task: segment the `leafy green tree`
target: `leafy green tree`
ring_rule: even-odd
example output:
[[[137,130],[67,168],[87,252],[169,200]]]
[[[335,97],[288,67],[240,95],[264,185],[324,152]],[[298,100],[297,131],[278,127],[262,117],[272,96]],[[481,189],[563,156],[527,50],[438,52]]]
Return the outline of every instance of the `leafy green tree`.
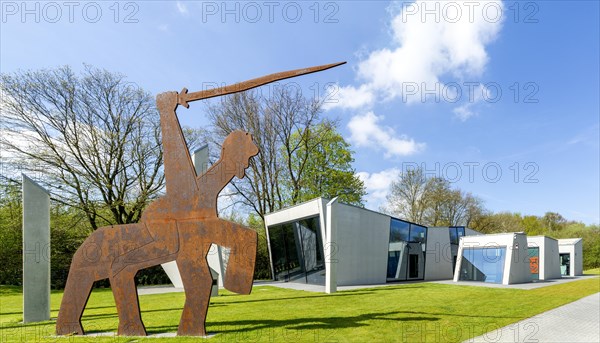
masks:
[[[553,212],[546,212],[543,217],[542,219],[547,229],[551,231],[557,231],[564,228],[567,222],[565,218],[561,215],[559,213]]]
[[[291,165],[295,168],[304,168],[304,176],[300,182],[296,198],[291,199],[293,203],[303,202],[320,196],[330,198],[339,197],[340,201],[359,206],[363,206],[362,198],[366,193],[363,181],[359,179],[352,167],[353,153],[350,146],[336,130],[332,123],[323,123],[304,133],[306,137],[302,137],[299,131],[292,136],[292,143],[300,145],[297,154],[293,156]],[[296,156],[303,156],[307,155],[307,159],[300,159]]]
[[[267,240],[266,235],[266,231],[263,219],[259,216],[255,214],[249,214],[247,221],[247,225],[258,233],[258,244],[255,268],[254,279],[257,280],[266,280],[271,279],[271,273],[269,256]]]
[[[471,228],[482,233],[493,233],[516,232],[523,232],[525,230],[522,224],[522,218],[520,214],[507,212],[502,212],[498,213],[489,213],[483,216],[474,222]]]
[[[523,227],[526,234],[531,236],[538,235],[542,235],[546,233],[546,229],[545,229],[543,224],[539,217],[531,215],[527,215],[522,218],[521,226]]]
[[[20,187],[16,182],[12,182],[5,180],[1,180],[0,185],[0,261],[2,261],[2,268],[0,268],[0,284],[17,285],[21,285],[22,275],[22,208],[20,194]]]

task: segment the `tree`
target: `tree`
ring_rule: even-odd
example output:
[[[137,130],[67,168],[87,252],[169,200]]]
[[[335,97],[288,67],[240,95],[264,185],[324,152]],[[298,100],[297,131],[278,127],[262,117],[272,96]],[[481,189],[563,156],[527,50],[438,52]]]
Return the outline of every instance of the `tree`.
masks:
[[[0,268],[0,284],[18,285],[22,284],[22,211],[20,188],[18,184],[0,178],[0,259],[2,262],[2,268]]]
[[[452,226],[461,225],[468,226],[484,212],[483,204],[481,199],[467,192],[457,189],[451,189],[447,180],[435,180],[431,194],[427,202],[428,206],[425,215],[424,222],[431,226]]]
[[[504,212],[489,214],[484,218],[481,218],[480,222],[484,222],[486,224],[482,227],[475,225],[473,227],[474,230],[484,233],[496,233],[517,232],[521,232],[525,231],[522,222],[522,218],[520,214],[516,213]]]
[[[390,193],[387,198],[387,203],[383,210],[410,221],[430,226],[452,226],[463,225],[468,226],[484,213],[483,201],[469,193],[464,192],[458,189],[452,189],[449,181],[439,177],[426,177],[421,168],[408,170],[400,175],[398,179],[392,182]]]
[[[398,179],[392,182],[390,188],[390,192],[387,197],[387,205],[381,210],[396,215],[404,219],[417,223],[423,223],[424,214],[428,207],[428,203],[431,192],[432,184],[424,174],[421,168],[407,170],[399,176]]]
[[[295,160],[291,163],[293,168],[304,168],[304,176],[298,184],[297,198],[291,200],[295,203],[306,201],[320,196],[330,198],[338,197],[342,202],[359,206],[363,206],[362,199],[366,193],[363,181],[357,176],[351,164],[354,160],[350,146],[336,130],[332,123],[317,124],[313,129],[306,131],[306,137],[302,137],[298,131],[292,137],[293,145],[301,143],[297,153],[291,157]]]
[[[527,215],[522,217],[522,225],[524,229],[526,234],[532,236],[544,234],[546,231],[544,228],[543,224],[539,217],[531,215]]]
[[[302,97],[300,90],[291,87],[280,86],[274,87],[271,97],[263,97],[256,91],[249,91],[222,98],[220,102],[209,107],[208,113],[214,128],[212,141],[216,146],[227,134],[239,128],[251,133],[260,153],[251,160],[245,179],[232,181],[240,203],[250,208],[262,218],[265,214],[316,196],[334,196],[339,195],[356,203],[360,203],[359,199],[364,193],[364,185],[357,179],[351,179],[345,189],[335,183],[348,181],[348,175],[353,172],[350,166],[352,154],[347,145],[335,131],[335,123],[320,117],[322,103]]]
[[[542,219],[547,229],[551,231],[556,231],[560,229],[562,229],[567,225],[566,220],[563,216],[558,213],[554,212],[546,212]]]
[[[104,224],[120,224],[137,222],[148,202],[157,197],[164,185],[159,119],[152,96],[126,80],[124,76],[87,66],[79,77],[67,66],[55,69],[2,74],[0,86],[3,94],[1,108],[4,125],[0,139],[3,148],[15,155],[14,165],[43,176],[42,181],[56,200],[83,210],[93,230]]]

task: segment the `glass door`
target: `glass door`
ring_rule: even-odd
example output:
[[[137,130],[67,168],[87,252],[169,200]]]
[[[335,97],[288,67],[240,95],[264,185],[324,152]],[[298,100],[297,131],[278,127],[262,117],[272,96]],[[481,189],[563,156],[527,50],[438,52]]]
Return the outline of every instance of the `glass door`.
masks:
[[[570,274],[570,254],[568,253],[562,253],[564,254],[560,254],[561,271],[561,275],[564,276],[569,276]]]

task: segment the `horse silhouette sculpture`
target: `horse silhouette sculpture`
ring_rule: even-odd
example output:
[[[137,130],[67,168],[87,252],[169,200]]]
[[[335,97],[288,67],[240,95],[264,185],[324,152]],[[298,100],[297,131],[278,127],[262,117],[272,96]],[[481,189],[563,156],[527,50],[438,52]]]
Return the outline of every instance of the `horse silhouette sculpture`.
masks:
[[[250,294],[252,287],[257,245],[257,232],[235,223],[219,219],[217,213],[217,195],[234,177],[243,178],[251,158],[260,152],[248,132],[233,131],[224,139],[220,159],[203,174],[197,177],[176,113],[178,105],[189,107],[189,102],[247,90],[272,82],[335,67],[344,62],[273,74],[233,85],[188,94],[185,88],[180,92],[166,92],[157,96],[164,151],[164,169],[166,185],[166,194],[149,205],[143,213],[139,223],[98,228],[78,249],[73,257],[56,325],[57,335],[84,334],[81,318],[95,281],[109,278],[119,318],[118,335],[145,336],[146,330],[141,318],[139,303],[134,277],[139,270],[175,260],[184,285],[185,302],[178,329],[178,335],[195,336],[205,336],[205,322],[212,285],[212,278],[206,257],[212,243],[230,248],[230,254],[224,279],[224,288],[240,294]]]

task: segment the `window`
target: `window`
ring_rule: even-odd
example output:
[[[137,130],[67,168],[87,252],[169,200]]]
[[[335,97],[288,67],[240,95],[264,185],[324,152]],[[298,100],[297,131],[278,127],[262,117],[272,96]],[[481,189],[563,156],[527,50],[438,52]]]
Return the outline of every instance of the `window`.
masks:
[[[392,218],[390,225],[390,234],[388,250],[388,256],[387,277],[388,281],[400,281],[418,279],[424,279],[425,254],[427,234],[427,228],[423,226]]]
[[[506,251],[506,247],[499,247],[497,248],[464,248],[461,263],[459,278],[459,280],[468,281],[478,281],[494,283],[502,283]]]
[[[412,242],[425,243],[426,237],[426,228],[415,224],[411,224],[410,226],[410,230],[409,241]]]
[[[325,284],[324,271],[324,254],[319,222],[319,216],[288,223],[268,227],[272,262],[275,280],[302,282],[314,284]]]
[[[449,227],[450,239],[450,243],[453,244],[458,244],[458,240],[457,229],[454,227]]]
[[[394,242],[407,241],[409,240],[409,236],[410,224],[406,222],[392,218],[391,223],[390,238],[390,242]]]

